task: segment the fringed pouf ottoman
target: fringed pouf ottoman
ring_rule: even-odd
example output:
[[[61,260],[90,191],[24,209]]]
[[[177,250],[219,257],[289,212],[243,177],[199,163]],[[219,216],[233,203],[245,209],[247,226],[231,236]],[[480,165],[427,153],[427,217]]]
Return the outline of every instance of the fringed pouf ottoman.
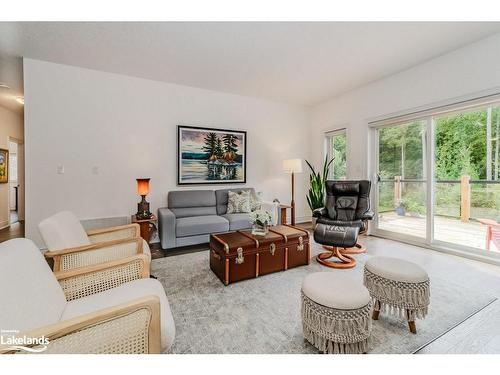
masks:
[[[303,281],[301,294],[302,300],[302,312],[303,332],[305,339],[318,349],[324,353],[338,353],[349,354],[366,353],[368,341],[372,328],[370,316],[371,308],[371,299],[368,291],[361,282],[345,274],[337,272],[320,272],[308,275]]]
[[[400,259],[387,257],[372,257],[366,263],[364,269],[364,284],[368,289],[373,300],[374,304],[373,319],[377,321],[380,311],[392,314],[407,320],[411,332],[416,333],[415,318],[423,319],[427,314],[430,301],[430,281],[427,272],[419,266],[411,262]]]

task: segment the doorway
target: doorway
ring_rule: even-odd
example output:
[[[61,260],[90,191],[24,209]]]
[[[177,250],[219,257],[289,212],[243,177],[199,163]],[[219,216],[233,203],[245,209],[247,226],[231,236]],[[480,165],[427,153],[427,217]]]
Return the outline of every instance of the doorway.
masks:
[[[9,194],[10,226],[18,222],[19,222],[19,189],[18,166],[18,143],[11,141],[9,143]]]
[[[24,141],[11,137],[9,139],[9,199],[10,221],[11,226],[19,224],[24,225],[25,208],[24,206],[25,199],[24,176]]]

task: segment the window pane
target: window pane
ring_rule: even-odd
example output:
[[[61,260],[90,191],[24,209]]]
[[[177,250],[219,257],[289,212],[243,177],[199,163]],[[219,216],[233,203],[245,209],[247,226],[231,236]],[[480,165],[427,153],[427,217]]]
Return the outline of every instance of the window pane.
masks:
[[[378,148],[379,161],[378,172],[380,179],[378,186],[378,228],[402,234],[425,238],[427,225],[426,216],[427,189],[426,174],[426,121],[416,121],[415,122],[382,128],[378,132],[379,143]]]
[[[342,133],[331,137],[330,148],[331,146],[331,155],[334,159],[332,166],[332,178],[338,180],[345,180],[347,177],[347,166],[346,159],[347,147],[346,140],[347,142],[346,134]]]
[[[434,239],[459,245],[485,249],[486,226],[479,223],[481,219],[500,220],[499,152],[500,108],[492,106],[439,117],[435,117],[435,202]],[[500,251],[492,245],[490,251]]]

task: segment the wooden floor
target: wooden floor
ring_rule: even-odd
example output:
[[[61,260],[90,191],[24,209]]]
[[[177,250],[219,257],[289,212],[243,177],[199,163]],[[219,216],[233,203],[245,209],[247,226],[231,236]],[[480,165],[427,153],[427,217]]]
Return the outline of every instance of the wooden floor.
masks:
[[[10,227],[6,228],[0,230],[0,242],[3,242],[11,239],[24,237],[24,224],[20,222],[19,222],[12,224]]]
[[[434,220],[434,239],[460,245],[464,245],[485,250],[485,246],[486,226],[474,221],[465,222],[451,218],[436,216]],[[426,219],[423,217],[399,216],[394,212],[385,212],[379,218],[379,228],[381,229],[412,236],[425,238],[426,234]],[[500,251],[492,245],[490,251]]]

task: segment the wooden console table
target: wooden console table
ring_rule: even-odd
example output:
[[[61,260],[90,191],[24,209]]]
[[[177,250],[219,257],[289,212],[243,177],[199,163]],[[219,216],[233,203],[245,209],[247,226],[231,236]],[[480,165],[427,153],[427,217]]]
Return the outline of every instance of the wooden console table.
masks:
[[[149,244],[152,233],[156,230],[157,224],[157,219],[155,215],[151,215],[153,216],[149,219],[147,219],[137,220],[136,215],[132,215],[131,218],[131,223],[135,223],[139,224],[140,228],[140,234],[143,239]]]

